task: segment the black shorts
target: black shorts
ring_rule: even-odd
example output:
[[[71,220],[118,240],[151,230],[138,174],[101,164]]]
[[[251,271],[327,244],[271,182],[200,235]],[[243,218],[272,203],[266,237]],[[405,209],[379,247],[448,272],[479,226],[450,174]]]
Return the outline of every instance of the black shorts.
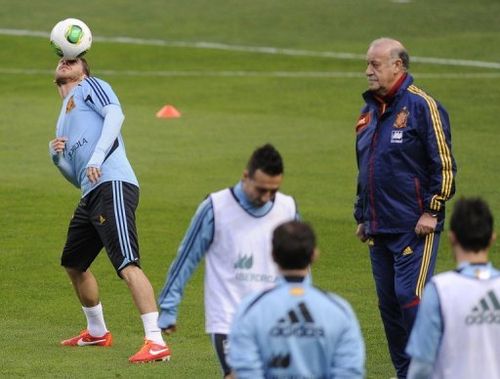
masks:
[[[70,222],[65,246],[61,258],[61,266],[86,271],[100,252],[103,247],[105,247],[109,258],[118,274],[125,267],[131,264],[139,265],[139,248],[135,220],[135,212],[139,199],[139,188],[129,183],[117,181],[103,183],[81,199]]]

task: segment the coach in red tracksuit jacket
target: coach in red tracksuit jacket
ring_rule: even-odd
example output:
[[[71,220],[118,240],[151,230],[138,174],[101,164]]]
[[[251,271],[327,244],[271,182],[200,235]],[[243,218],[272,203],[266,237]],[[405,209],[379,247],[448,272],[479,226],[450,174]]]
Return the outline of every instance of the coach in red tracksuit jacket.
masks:
[[[356,148],[358,168],[357,194],[354,213],[357,224],[356,233],[360,240],[368,243],[381,316],[383,321],[390,353],[398,378],[406,378],[410,358],[406,355],[405,349],[424,286],[433,273],[440,235],[443,227],[445,202],[455,193],[454,181],[456,166],[451,150],[451,137],[448,114],[440,104],[425,92],[413,84],[413,79],[408,72],[409,56],[402,43],[388,38],[381,38],[372,42],[367,53],[367,76],[370,89],[362,95],[366,101],[356,126]]]

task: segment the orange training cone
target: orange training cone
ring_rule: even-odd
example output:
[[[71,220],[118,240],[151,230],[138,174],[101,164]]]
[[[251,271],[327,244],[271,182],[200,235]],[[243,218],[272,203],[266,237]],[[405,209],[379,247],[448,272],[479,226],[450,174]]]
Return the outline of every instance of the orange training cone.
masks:
[[[165,105],[156,113],[156,117],[159,118],[178,118],[182,115],[181,114],[176,108],[171,105]]]

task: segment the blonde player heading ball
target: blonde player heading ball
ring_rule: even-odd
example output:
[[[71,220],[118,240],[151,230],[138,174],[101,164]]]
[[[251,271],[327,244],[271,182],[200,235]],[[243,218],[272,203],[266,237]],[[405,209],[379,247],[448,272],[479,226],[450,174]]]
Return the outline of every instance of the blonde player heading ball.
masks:
[[[120,132],[124,117],[118,98],[108,83],[91,75],[88,63],[82,56],[90,48],[92,39],[89,28],[80,20],[66,19],[57,24],[51,34],[51,41],[61,59],[57,65],[54,82],[63,101],[56,128],[56,138],[49,142],[49,150],[53,162],[67,180],[81,190],[81,197],[69,225],[66,242],[61,257],[61,263],[70,278],[87,321],[86,328],[79,334],[60,343],[65,346],[111,346],[112,336],[105,323],[97,282],[89,268],[103,247],[120,278],[127,284],[142,320],[145,336],[145,342],[141,349],[128,360],[133,363],[169,360],[170,352],[157,325],[158,315],[153,289],[148,279],[140,267],[139,247],[135,221],[135,212],[139,199],[139,187],[137,179],[126,155],[123,140]]]

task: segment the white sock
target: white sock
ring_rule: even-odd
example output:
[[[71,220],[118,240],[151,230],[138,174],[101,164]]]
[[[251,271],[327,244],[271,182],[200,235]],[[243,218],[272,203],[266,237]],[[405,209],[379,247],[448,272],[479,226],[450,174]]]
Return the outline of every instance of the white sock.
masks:
[[[163,339],[161,332],[161,330],[158,326],[158,318],[159,312],[151,312],[141,315],[141,318],[143,322],[145,334],[145,339],[152,341],[157,344],[164,346],[167,346]]]
[[[101,302],[95,306],[91,307],[87,307],[81,306],[84,312],[87,320],[87,329],[90,335],[96,337],[100,337],[105,335],[108,331],[105,324],[102,305]]]

